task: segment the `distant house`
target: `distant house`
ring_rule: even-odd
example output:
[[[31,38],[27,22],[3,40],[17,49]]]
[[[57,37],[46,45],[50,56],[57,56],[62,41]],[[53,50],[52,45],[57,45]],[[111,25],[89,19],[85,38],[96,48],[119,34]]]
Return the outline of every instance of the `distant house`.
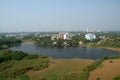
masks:
[[[96,38],[96,35],[89,33],[85,35],[85,37],[86,39],[91,41]]]

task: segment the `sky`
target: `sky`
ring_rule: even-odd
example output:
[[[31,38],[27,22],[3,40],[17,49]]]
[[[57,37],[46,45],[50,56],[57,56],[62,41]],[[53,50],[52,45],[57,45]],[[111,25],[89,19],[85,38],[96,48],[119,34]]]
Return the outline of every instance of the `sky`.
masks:
[[[29,32],[42,31],[84,31],[88,28],[89,30],[112,31],[120,31],[120,0],[0,0],[0,32],[21,32],[25,31]]]

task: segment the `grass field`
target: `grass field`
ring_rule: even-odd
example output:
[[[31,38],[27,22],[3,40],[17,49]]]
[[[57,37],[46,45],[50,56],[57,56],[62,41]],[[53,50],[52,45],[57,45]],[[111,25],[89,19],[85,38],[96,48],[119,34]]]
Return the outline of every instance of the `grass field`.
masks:
[[[95,79],[99,77],[100,79],[101,80],[111,80],[118,75],[120,75],[120,59],[115,59],[113,60],[107,60],[102,63],[102,66],[96,69],[90,73],[89,80],[97,80]]]
[[[65,75],[72,73],[80,73],[82,70],[84,68],[88,65],[93,62],[92,60],[78,59],[52,59],[51,63],[49,67],[49,68],[43,70],[37,71],[31,71],[27,73],[29,76],[31,80],[39,80],[43,78],[50,80],[50,79],[54,79],[62,77]]]

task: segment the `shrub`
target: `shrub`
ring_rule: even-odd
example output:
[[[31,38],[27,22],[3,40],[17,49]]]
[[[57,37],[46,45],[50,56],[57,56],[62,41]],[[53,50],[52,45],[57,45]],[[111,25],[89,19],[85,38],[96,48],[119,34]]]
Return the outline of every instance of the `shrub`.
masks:
[[[100,80],[99,76],[98,78],[97,76],[96,80]]]
[[[20,60],[27,56],[28,56],[28,54],[21,51],[14,51],[13,54],[12,52],[10,56],[12,60]]]
[[[30,59],[34,59],[38,58],[38,55],[36,54],[30,54],[25,58]]]
[[[115,80],[120,80],[120,75],[119,75],[114,78],[112,79]]]
[[[113,61],[108,61],[111,63],[113,63]]]
[[[0,53],[0,62],[6,61],[9,60],[20,60],[27,56],[28,56],[28,54],[21,51],[2,51],[4,52]]]

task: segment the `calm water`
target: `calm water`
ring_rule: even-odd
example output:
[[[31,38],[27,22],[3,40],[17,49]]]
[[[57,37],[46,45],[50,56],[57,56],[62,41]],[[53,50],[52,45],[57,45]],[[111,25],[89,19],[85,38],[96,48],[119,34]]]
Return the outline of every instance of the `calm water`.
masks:
[[[17,46],[15,46],[11,47],[11,50],[20,51],[28,52],[29,53],[42,54],[53,57],[54,58],[76,58],[91,59],[98,59],[103,57],[104,56],[120,55],[120,52],[113,51],[101,48],[97,48],[83,47],[66,47],[62,48],[52,47],[54,48],[50,47],[42,47],[38,46],[33,43],[22,43],[21,45]]]

